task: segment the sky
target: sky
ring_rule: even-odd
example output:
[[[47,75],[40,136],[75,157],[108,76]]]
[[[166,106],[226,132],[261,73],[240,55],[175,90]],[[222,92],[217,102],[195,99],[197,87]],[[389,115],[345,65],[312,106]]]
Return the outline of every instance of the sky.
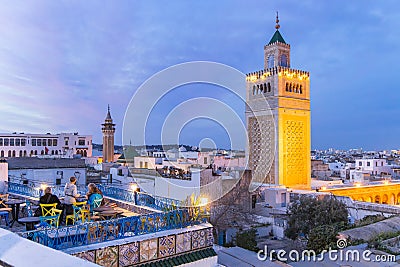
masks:
[[[215,61],[234,67],[244,73],[261,70],[263,66],[263,48],[275,31],[275,12],[279,11],[281,32],[286,42],[291,45],[291,67],[309,71],[311,84],[312,149],[330,148],[399,149],[400,123],[400,92],[397,79],[399,71],[398,62],[400,55],[400,8],[397,0],[373,1],[322,1],[318,0],[242,1],[237,0],[205,1],[44,1],[38,1],[4,3],[0,11],[0,132],[20,132],[41,133],[76,132],[93,135],[94,143],[101,143],[101,124],[105,118],[109,103],[112,116],[117,125],[116,143],[121,145],[123,119],[130,100],[142,83],[158,72],[173,65],[190,61]],[[225,146],[228,133],[215,122],[197,120],[185,125],[180,142],[195,145],[205,138],[212,138],[218,147]],[[225,92],[202,85],[193,85],[177,89],[176,97],[170,96],[160,101],[159,114],[172,110],[180,100],[185,101],[192,95],[211,97],[217,91],[218,99],[240,110],[239,101]],[[158,128],[156,120],[149,124],[149,132],[156,133]],[[148,142],[158,142],[151,135]]]

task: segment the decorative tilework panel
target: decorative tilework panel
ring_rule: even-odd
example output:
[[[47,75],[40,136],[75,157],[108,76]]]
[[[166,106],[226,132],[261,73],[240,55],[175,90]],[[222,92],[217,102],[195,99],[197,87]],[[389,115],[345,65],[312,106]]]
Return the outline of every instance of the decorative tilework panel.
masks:
[[[74,256],[78,257],[91,262],[95,262],[95,251],[93,250],[89,251],[86,251],[74,254]]]
[[[120,245],[119,248],[119,266],[122,267],[129,266],[135,264],[139,262],[139,242],[134,242],[124,245]]]
[[[212,246],[214,242],[213,229],[214,228],[209,228],[207,229],[206,230],[206,246]]]
[[[157,238],[152,238],[154,239],[145,240],[140,242],[140,262],[143,262],[155,259],[157,258],[157,245],[158,241]]]
[[[160,237],[159,240],[158,238],[159,242],[158,257],[160,258],[170,256],[175,254],[175,235],[171,235],[169,236]]]
[[[107,247],[101,248],[96,250],[96,264],[107,267],[118,267],[118,246],[109,246],[111,247]]]
[[[206,231],[205,229],[201,229],[203,230],[193,231],[192,238],[192,249],[196,249],[200,248],[205,247],[205,243]]]
[[[191,232],[185,232],[187,233],[177,234],[176,237],[176,253],[182,253],[191,250]]]

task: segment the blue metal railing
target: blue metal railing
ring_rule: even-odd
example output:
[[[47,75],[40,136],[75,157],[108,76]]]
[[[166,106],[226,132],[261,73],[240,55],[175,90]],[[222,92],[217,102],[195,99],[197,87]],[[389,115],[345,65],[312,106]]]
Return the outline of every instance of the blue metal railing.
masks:
[[[27,185],[12,182],[8,182],[8,192],[17,194],[31,197],[38,198],[42,195],[43,195],[43,190],[39,187],[34,187]],[[64,197],[64,185],[58,185],[54,186],[50,186],[52,189],[52,193],[58,196],[59,197]],[[81,185],[77,186],[79,194],[84,195],[85,193],[86,187]]]
[[[207,220],[199,217],[195,219],[192,217],[190,209],[180,209],[180,210],[142,215],[97,222],[88,222],[83,224],[60,228],[49,228],[41,230],[37,230],[24,232],[19,232],[18,235],[49,247],[60,250],[69,248],[125,238],[140,235],[173,229],[177,229],[201,223]]]

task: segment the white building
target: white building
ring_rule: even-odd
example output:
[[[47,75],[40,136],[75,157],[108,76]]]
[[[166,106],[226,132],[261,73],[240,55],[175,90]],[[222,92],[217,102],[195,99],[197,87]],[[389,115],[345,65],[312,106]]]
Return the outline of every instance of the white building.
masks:
[[[4,133],[0,133],[0,157],[10,158],[11,157],[30,157],[34,156],[43,157],[56,157],[71,158],[75,155],[80,155],[83,157],[92,157],[92,135],[78,135],[78,133],[40,134],[36,134],[14,133],[10,134]]]
[[[77,185],[86,185],[86,173],[85,160],[81,159],[59,158],[59,159],[27,157],[23,158],[13,158],[7,159],[8,167],[8,177],[11,182],[42,184],[43,183],[54,185],[63,185],[68,182],[71,176],[77,177]]]
[[[355,168],[365,173],[369,173],[371,175],[379,176],[382,174],[392,174],[392,169],[390,165],[387,165],[387,163],[386,159],[357,159],[355,164]]]

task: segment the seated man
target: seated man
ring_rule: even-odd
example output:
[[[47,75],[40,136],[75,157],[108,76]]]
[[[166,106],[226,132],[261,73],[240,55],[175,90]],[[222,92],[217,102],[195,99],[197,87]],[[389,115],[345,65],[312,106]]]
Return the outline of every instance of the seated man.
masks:
[[[39,203],[42,204],[52,204],[57,203],[56,209],[62,209],[60,200],[58,198],[56,195],[53,195],[50,187],[46,187],[44,191],[45,194],[41,197],[40,198]],[[39,207],[35,212],[35,216],[42,216],[42,210],[40,206]]]
[[[104,204],[104,201],[102,192],[97,187],[94,183],[89,183],[88,186],[89,191],[88,192],[86,195],[88,199],[87,203],[90,205],[90,211],[93,212],[93,209],[99,207],[99,206]]]

